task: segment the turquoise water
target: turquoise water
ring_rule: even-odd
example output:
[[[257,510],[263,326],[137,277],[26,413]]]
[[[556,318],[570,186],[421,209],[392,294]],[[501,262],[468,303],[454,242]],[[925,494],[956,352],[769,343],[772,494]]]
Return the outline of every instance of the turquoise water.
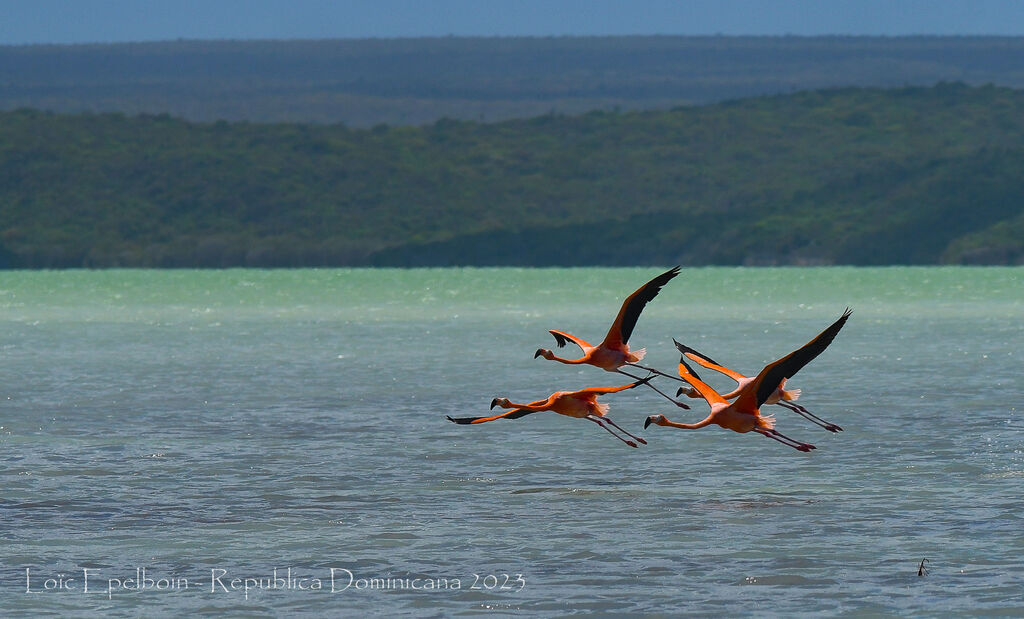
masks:
[[[611,419],[650,442],[632,450],[589,422],[546,413],[474,426],[455,426],[443,417],[484,415],[493,396],[539,400],[553,391],[626,382],[616,374],[533,359],[535,348],[553,345],[547,328],[600,341],[623,298],[660,269],[558,269],[0,272],[0,608],[7,614],[183,615],[188,613],[394,615],[542,614],[668,614],[1021,615],[1024,609],[1024,454],[1021,377],[1024,373],[1024,268],[710,269],[686,269],[645,309],[631,340],[655,367],[674,369],[673,336],[748,374],[809,340],[850,306],[854,315],[829,349],[791,380],[806,408],[846,429],[835,436],[776,406],[778,430],[819,447],[806,455],[767,439],[710,428],[694,431],[641,427],[649,413],[696,422],[707,408],[676,412],[649,389],[607,395]]]

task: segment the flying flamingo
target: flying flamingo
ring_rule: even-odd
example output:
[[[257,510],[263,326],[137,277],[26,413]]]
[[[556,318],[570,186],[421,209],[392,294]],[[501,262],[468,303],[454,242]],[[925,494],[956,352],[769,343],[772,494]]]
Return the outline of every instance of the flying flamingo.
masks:
[[[540,400],[525,404],[512,403],[506,398],[494,398],[491,403],[491,410],[496,406],[513,409],[495,416],[481,417],[455,418],[447,416],[450,421],[459,424],[475,424],[501,419],[517,419],[536,412],[550,411],[571,417],[587,419],[594,422],[620,440],[632,447],[637,448],[636,442],[623,438],[604,424],[609,424],[640,443],[647,444],[644,439],[632,434],[620,427],[607,417],[608,405],[596,402],[598,396],[630,389],[647,382],[650,376],[627,385],[615,387],[597,387],[587,388],[576,391],[559,391],[554,393],[545,400]]]
[[[786,379],[783,379],[776,390],[770,394],[764,404],[768,405],[777,404],[795,412],[810,421],[832,432],[843,431],[841,427],[818,417],[799,404],[792,403],[801,395],[801,389],[785,389]],[[687,357],[704,367],[720,372],[737,382],[737,387],[731,392],[722,394],[722,398],[730,400],[738,396],[747,385],[754,382],[755,378],[743,375],[718,363],[709,357],[697,351],[674,340],[677,349]],[[694,388],[687,389],[682,387],[677,392],[677,396],[684,394],[693,398],[701,396]]]
[[[638,376],[626,372],[619,368],[627,365],[678,380],[678,378],[651,368],[636,364],[645,357],[646,349],[631,351],[627,342],[643,309],[660,291],[662,287],[679,273],[681,267],[677,266],[646,283],[625,299],[615,319],[603,341],[595,347],[582,339],[565,332],[556,330],[549,330],[560,349],[569,341],[580,347],[584,355],[577,359],[567,359],[556,356],[551,350],[540,348],[535,353],[534,358],[541,357],[566,364],[589,364],[611,372],[617,372],[638,380]],[[648,383],[648,386],[681,408],[688,409],[688,405],[677,401]]]
[[[805,453],[817,447],[786,436],[774,429],[775,421],[773,415],[762,416],[759,409],[777,389],[784,379],[788,379],[827,348],[849,318],[851,311],[848,307],[841,317],[807,344],[786,356],[765,366],[753,381],[743,387],[734,402],[730,403],[716,391],[698,378],[687,364],[685,354],[680,358],[679,373],[684,380],[692,385],[711,407],[711,414],[702,421],[692,424],[672,422],[663,415],[651,415],[645,422],[645,428],[652,424],[687,429],[697,429],[713,424],[741,433],[754,431]]]

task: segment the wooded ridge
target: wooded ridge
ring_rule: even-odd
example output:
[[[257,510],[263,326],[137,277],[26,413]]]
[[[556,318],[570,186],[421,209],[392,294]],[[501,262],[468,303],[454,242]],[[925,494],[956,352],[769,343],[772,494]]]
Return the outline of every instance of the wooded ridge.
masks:
[[[926,88],[821,90],[659,111],[593,112],[573,116],[549,115],[497,123],[443,120],[424,127],[380,125],[368,130],[317,124],[192,123],[166,115],[58,114],[27,110],[0,113],[0,265],[8,267],[172,267],[386,265],[909,264],[964,263],[1024,263],[1024,91],[946,83]]]

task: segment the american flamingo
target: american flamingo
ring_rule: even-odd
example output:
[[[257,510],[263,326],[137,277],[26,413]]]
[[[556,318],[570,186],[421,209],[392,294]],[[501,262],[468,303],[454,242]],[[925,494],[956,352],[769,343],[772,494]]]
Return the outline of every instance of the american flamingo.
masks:
[[[614,393],[635,387],[648,381],[650,376],[627,385],[615,387],[597,387],[587,388],[576,391],[557,391],[544,400],[535,401],[528,404],[519,404],[511,402],[506,398],[494,398],[491,403],[491,410],[496,406],[513,409],[494,416],[480,417],[454,418],[447,416],[448,420],[458,424],[475,424],[501,419],[517,419],[536,412],[550,411],[571,417],[587,419],[596,423],[617,438],[635,449],[638,445],[632,440],[624,439],[604,424],[609,424],[640,443],[647,444],[644,439],[632,434],[620,427],[607,417],[608,405],[597,402],[597,397],[605,394]]]
[[[646,349],[631,351],[627,342],[643,309],[660,291],[662,287],[679,273],[681,267],[677,266],[646,283],[625,299],[615,319],[603,341],[596,346],[566,332],[555,330],[549,330],[559,348],[564,347],[568,341],[582,348],[583,356],[577,359],[567,359],[556,356],[551,350],[540,348],[535,353],[534,358],[540,357],[566,364],[589,364],[611,372],[618,372],[636,380],[640,378],[621,369],[625,364],[678,380],[677,378],[654,369],[636,364],[645,357]],[[648,384],[654,390],[681,408],[688,409],[688,405],[675,400],[652,385]]]
[[[697,429],[713,424],[741,433],[754,431],[801,451],[806,452],[817,448],[813,445],[801,442],[786,436],[774,429],[775,422],[774,417],[761,415],[760,408],[775,391],[784,379],[788,379],[827,348],[849,318],[851,311],[848,307],[843,315],[830,326],[801,348],[765,366],[754,380],[745,386],[732,404],[704,382],[697,378],[686,362],[685,354],[680,357],[679,373],[684,380],[692,385],[711,407],[711,413],[707,418],[694,424],[686,424],[669,421],[664,415],[651,415],[645,422],[645,428],[652,424],[687,429]]]
[[[785,389],[786,379],[782,379],[776,390],[771,393],[764,404],[769,405],[776,404],[799,414],[808,420],[832,432],[843,431],[841,427],[818,417],[802,406],[793,402],[801,396],[801,389]],[[737,382],[737,386],[732,392],[721,394],[723,399],[730,400],[738,396],[746,386],[754,381],[756,377],[749,377],[741,374],[720,364],[709,357],[691,348],[673,340],[678,350],[691,360],[706,368],[720,372]],[[684,394],[692,398],[701,397],[695,389],[682,387],[677,392],[677,396]]]

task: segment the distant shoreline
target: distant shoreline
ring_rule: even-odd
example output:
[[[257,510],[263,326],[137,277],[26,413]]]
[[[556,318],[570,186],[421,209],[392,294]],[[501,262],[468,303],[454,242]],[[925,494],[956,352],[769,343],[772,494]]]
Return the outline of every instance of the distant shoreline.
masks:
[[[35,108],[63,113],[104,112],[167,114],[194,122],[231,121],[342,124],[352,127],[426,125],[443,118],[490,122],[554,113],[574,115],[593,110],[663,110],[682,105],[704,105],[728,100],[825,88],[930,86],[943,80],[1024,88],[1024,37],[987,36],[651,36],[603,37],[461,37],[239,41],[231,40],[184,40],[132,43],[0,46],[0,73],[4,78],[0,109]]]

